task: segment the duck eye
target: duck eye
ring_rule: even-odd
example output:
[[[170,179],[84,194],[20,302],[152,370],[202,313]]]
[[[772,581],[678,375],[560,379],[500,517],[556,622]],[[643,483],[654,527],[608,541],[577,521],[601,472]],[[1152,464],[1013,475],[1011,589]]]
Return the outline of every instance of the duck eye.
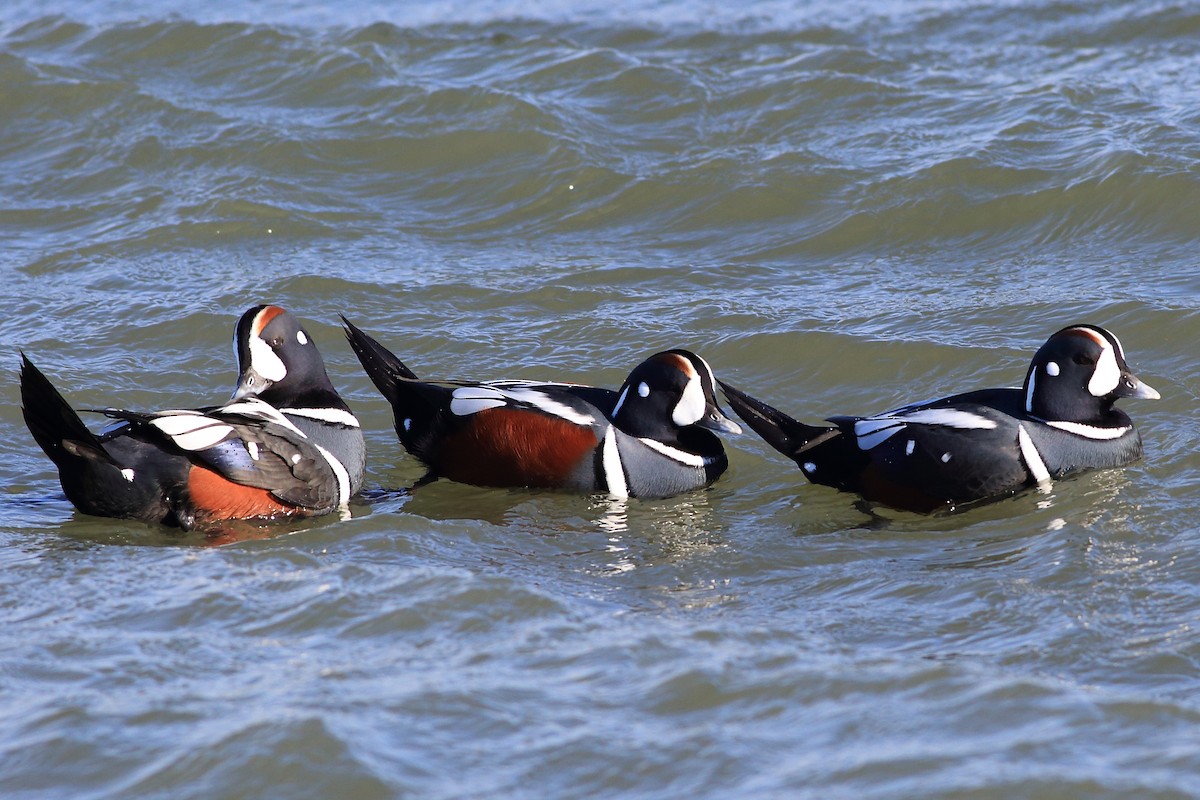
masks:
[[[271,339],[269,343],[272,349],[277,349],[283,345],[283,341],[282,337],[276,337]]]

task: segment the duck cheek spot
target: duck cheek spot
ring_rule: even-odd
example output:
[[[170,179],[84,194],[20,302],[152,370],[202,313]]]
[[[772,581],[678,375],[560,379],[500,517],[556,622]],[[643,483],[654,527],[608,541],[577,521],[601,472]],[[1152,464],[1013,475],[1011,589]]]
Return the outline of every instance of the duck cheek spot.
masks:
[[[640,382],[637,388],[638,395],[643,398],[647,397],[650,393],[650,389],[645,382]]]
[[[1060,369],[1058,363],[1051,361],[1046,364],[1045,370],[1047,375],[1054,378],[1060,374]]]
[[[944,463],[948,463],[952,459],[952,455],[948,452],[941,455],[941,461]]]
[[[301,330],[296,332],[296,338],[299,344],[304,345],[308,344],[308,339],[305,333]]]
[[[815,473],[817,466],[812,462],[806,462],[803,464],[803,468],[806,473]]]

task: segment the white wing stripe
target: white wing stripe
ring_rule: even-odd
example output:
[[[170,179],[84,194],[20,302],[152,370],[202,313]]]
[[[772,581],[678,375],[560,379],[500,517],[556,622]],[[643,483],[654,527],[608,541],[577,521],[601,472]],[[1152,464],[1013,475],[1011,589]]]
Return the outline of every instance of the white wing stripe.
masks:
[[[505,406],[507,403],[504,399],[498,398],[474,397],[459,397],[457,390],[450,404],[450,411],[457,416],[468,416],[486,410]]]
[[[233,427],[207,417],[190,415],[172,415],[151,420],[150,424],[171,438],[175,445],[185,450],[194,451],[206,449],[218,444],[234,432]]]
[[[342,409],[330,408],[306,408],[300,409],[288,408],[281,410],[283,414],[302,417],[356,428],[360,427],[360,423],[353,414]]]

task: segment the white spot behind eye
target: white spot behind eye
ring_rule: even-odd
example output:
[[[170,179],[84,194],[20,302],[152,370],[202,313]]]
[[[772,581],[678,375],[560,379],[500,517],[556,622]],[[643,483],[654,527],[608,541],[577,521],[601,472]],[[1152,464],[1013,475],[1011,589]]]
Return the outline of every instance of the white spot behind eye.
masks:
[[[915,441],[911,439],[907,441],[905,448],[905,454],[911,456],[915,449]]]
[[[306,345],[309,341],[306,335],[302,330],[297,330],[296,336],[298,343],[302,345]]]
[[[952,458],[951,454],[947,452],[942,455],[941,459],[943,463],[948,463]]]
[[[806,462],[802,465],[804,470],[809,473],[815,472],[816,468],[815,463],[811,462]]]
[[[1054,377],[1060,375],[1060,370],[1059,366],[1055,361],[1051,361],[1046,364],[1045,370],[1048,376]]]
[[[130,468],[125,468],[120,471],[120,473],[124,479],[128,482],[133,482],[135,477],[135,471]]]
[[[640,382],[637,389],[639,396],[645,398],[650,394],[650,389],[645,382]]]
[[[405,431],[410,431],[412,426],[412,418],[407,418],[403,420],[403,427]]]

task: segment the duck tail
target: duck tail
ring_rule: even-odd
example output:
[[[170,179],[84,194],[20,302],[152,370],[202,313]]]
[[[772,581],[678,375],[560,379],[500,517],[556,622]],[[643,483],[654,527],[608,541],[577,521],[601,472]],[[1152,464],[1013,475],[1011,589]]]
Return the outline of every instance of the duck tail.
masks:
[[[87,428],[80,417],[40,370],[21,352],[20,387],[23,417],[35,440],[51,460],[58,466],[73,458],[83,458],[115,465],[113,459],[104,449],[98,437]]]

